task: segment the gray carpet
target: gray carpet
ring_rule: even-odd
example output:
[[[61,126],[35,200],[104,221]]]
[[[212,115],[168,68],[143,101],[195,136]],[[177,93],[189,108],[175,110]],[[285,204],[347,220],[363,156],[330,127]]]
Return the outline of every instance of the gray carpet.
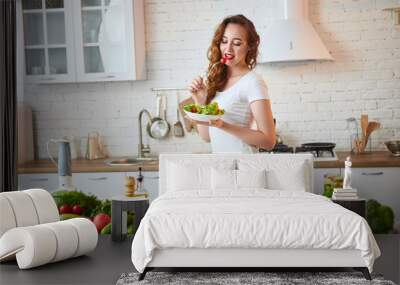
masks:
[[[374,276],[372,281],[366,280],[360,272],[148,272],[144,280],[138,282],[138,273],[134,273],[122,274],[116,285],[128,285],[141,284],[139,285],[154,284],[161,285],[165,284],[178,285],[192,284],[235,285],[256,284],[279,285],[317,284],[332,285],[356,285],[360,284],[377,285],[395,285],[392,281],[385,280],[380,276]]]

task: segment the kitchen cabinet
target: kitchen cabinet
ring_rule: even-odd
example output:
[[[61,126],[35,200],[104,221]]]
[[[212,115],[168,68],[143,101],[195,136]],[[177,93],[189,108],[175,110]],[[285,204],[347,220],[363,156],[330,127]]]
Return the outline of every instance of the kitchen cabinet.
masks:
[[[357,189],[360,198],[370,199],[374,199],[381,203],[389,206],[393,209],[395,216],[395,224],[397,224],[396,228],[400,230],[400,167],[389,167],[383,168],[352,168],[352,187]],[[344,173],[344,169],[342,169],[342,173]]]
[[[114,172],[112,173],[73,173],[73,182],[76,187],[81,191],[88,194],[92,194],[101,199],[110,199],[114,196],[122,195],[124,192],[124,179],[125,173]]]
[[[48,83],[51,82],[71,82],[75,80],[74,59],[73,49],[74,43],[72,12],[72,3],[76,1],[53,0],[47,1],[38,0],[34,1],[28,0],[22,0],[22,11],[18,11],[18,15],[23,24],[24,36],[24,42],[25,68],[26,82]]]
[[[24,27],[25,73],[27,82],[42,83],[110,81],[135,80],[145,79],[146,74],[145,65],[144,4],[142,0],[77,0],[73,1],[59,0],[22,0],[22,10],[19,14]]]
[[[92,173],[73,173],[72,176],[73,185],[79,190],[85,193],[94,195],[101,199],[111,199],[113,196],[124,195],[124,188],[125,176],[133,176],[137,178],[139,172],[94,172]],[[59,188],[58,174],[54,173],[46,173],[42,174],[18,174],[19,190],[24,190],[32,188],[42,188],[51,192]],[[148,171],[142,172],[143,178],[143,187],[149,194],[150,202],[158,197],[158,185],[159,177],[157,171]]]
[[[59,182],[58,178],[58,174],[50,173],[45,173],[41,174],[19,174],[18,177],[18,188],[19,190],[23,190],[35,188],[41,188],[46,190],[50,192],[52,192],[58,188]]]

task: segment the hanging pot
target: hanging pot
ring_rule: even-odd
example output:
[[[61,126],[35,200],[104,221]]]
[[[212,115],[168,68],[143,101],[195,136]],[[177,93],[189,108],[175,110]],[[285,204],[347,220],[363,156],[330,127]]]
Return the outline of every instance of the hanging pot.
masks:
[[[169,123],[163,118],[161,114],[161,110],[165,111],[164,112],[164,116],[165,116],[166,108],[166,102],[164,103],[165,99],[165,95],[157,95],[156,115],[147,126],[147,131],[149,136],[154,139],[161,139],[165,138],[168,134],[170,129]]]

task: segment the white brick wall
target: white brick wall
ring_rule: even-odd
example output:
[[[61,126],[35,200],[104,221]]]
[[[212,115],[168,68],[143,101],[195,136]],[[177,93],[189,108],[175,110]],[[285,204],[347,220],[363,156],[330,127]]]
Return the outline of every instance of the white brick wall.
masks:
[[[381,10],[385,7],[400,4],[393,0],[340,0],[332,1],[310,0],[310,15],[311,21],[335,59],[335,62],[306,62],[298,63],[260,64],[257,68],[268,83],[274,116],[277,120],[277,128],[285,143],[292,145],[313,141],[331,141],[337,143],[337,149],[347,149],[349,145],[345,119],[352,116],[358,118],[363,113],[369,114],[369,118],[380,121],[383,127],[372,136],[372,148],[377,149],[383,148],[382,142],[387,139],[400,138],[400,26],[394,26],[391,12]],[[87,132],[98,131],[104,135],[111,155],[132,155],[136,153],[138,140],[137,115],[143,107],[155,113],[155,94],[150,91],[150,87],[186,87],[193,77],[204,72],[207,65],[206,52],[215,27],[224,16],[241,13],[253,20],[262,35],[272,18],[277,17],[276,4],[273,0],[145,0],[146,38],[148,77],[147,81],[107,83],[65,84],[34,86],[26,84],[24,99],[33,107],[35,119],[36,148],[38,157],[46,157],[45,142],[50,138],[73,135],[81,139],[81,152],[85,151]],[[200,152],[209,150],[209,145],[202,142],[194,132],[182,138],[169,137],[161,142],[144,137],[155,153],[166,152]],[[167,117],[171,125],[176,121],[176,94],[170,91]],[[181,93],[181,98],[189,95]]]

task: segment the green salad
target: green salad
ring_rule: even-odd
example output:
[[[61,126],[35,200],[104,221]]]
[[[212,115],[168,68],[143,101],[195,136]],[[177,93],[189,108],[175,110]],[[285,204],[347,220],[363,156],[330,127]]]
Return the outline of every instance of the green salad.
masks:
[[[213,102],[213,103],[205,105],[193,104],[195,103],[185,105],[183,108],[184,110],[188,112],[200,114],[205,115],[222,115],[225,113],[224,109],[220,109],[217,102]]]

